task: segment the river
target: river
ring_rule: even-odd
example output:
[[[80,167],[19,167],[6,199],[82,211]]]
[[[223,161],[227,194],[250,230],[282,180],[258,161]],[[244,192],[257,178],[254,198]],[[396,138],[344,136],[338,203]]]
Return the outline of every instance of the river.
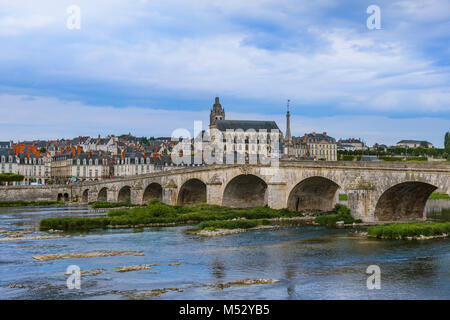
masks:
[[[188,226],[160,228],[99,230],[82,233],[63,234],[62,238],[30,241],[0,241],[0,299],[128,299],[138,297],[140,293],[155,289],[174,288],[153,299],[450,299],[450,240],[407,241],[393,241],[365,239],[350,229],[328,229],[323,227],[305,226],[256,231],[214,238],[207,238],[185,232]],[[43,233],[36,230],[39,220],[44,217],[89,215],[88,207],[65,207],[61,208],[0,208],[0,239],[7,236],[6,232],[18,232],[26,230],[35,230],[34,235]],[[40,261],[33,259],[34,255],[119,250],[140,250],[144,255],[132,255]],[[81,289],[67,289],[66,282],[68,277],[65,273],[68,265],[77,265],[84,271],[103,268],[99,274],[81,275]],[[277,279],[277,283],[246,286],[233,286],[221,289],[213,284],[245,279]],[[381,289],[368,290],[366,268],[371,265],[378,265],[381,270]],[[114,267],[155,263],[150,269],[120,273]]]

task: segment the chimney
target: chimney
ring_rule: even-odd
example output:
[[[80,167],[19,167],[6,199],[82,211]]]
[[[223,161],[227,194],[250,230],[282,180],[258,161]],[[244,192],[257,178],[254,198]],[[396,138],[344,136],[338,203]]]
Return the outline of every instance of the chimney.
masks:
[[[76,149],[73,145],[72,150],[72,158],[74,158],[76,154]]]
[[[315,136],[317,134],[314,132],[312,132],[312,135]]]
[[[327,136],[327,132],[323,132],[323,135],[326,137]]]

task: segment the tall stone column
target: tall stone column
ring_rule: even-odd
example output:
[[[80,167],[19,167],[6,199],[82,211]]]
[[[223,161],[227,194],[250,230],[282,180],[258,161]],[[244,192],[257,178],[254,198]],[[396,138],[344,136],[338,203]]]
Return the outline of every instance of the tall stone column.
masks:
[[[282,182],[272,182],[267,184],[267,203],[270,208],[277,209],[282,209],[287,207],[286,183]]]

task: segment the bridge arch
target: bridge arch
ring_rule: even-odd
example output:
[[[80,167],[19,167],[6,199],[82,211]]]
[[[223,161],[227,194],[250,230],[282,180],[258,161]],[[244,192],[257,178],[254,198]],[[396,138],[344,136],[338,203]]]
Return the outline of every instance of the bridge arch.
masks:
[[[89,189],[85,189],[82,194],[81,201],[84,203],[88,203],[89,201]]]
[[[374,215],[376,220],[380,221],[403,220],[420,220],[424,218],[424,211],[427,200],[433,191],[439,188],[429,183],[417,181],[406,181],[390,187],[383,192],[377,201]]]
[[[207,196],[206,185],[203,181],[198,179],[194,178],[188,180],[184,182],[178,193],[177,205],[195,205],[199,204],[206,203]]]
[[[104,188],[101,188],[99,192],[98,191],[97,201],[100,202],[106,202],[107,200],[107,193],[108,189],[106,187],[102,187]]]
[[[224,206],[238,208],[246,208],[258,206],[264,206],[268,204],[267,195],[267,183],[261,178],[252,174],[242,174],[235,177],[228,182],[224,190],[222,204]]]
[[[117,201],[120,202],[131,202],[131,187],[129,186],[123,186],[119,191]]]
[[[155,198],[159,200],[160,201],[162,201],[162,187],[159,183],[153,182],[155,183],[150,183],[145,189],[143,195],[143,204],[145,204],[151,199]]]
[[[320,176],[314,176],[304,179],[294,186],[289,194],[287,204],[287,208],[291,211],[330,211],[334,207],[335,201],[336,193],[340,186],[335,182],[330,179]]]

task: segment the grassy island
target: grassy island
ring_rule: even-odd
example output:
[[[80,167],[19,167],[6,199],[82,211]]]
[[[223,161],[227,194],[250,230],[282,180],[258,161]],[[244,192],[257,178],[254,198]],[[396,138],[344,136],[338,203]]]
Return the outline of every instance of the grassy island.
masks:
[[[193,224],[205,223],[200,227],[205,228],[209,227],[232,228],[244,228],[246,224],[253,226],[254,223],[260,224],[267,223],[257,219],[261,219],[301,217],[303,213],[297,212],[291,212],[286,209],[273,209],[266,207],[257,207],[246,209],[237,209],[212,205],[182,206],[171,206],[160,202],[156,199],[152,199],[147,206],[136,207],[129,209],[110,209],[105,217],[100,217],[49,218],[41,220],[40,225],[41,230],[55,229],[64,230],[76,230],[100,228],[122,227],[125,228],[139,226]],[[221,227],[218,223],[219,221],[223,223]]]
[[[32,206],[55,206],[64,205],[64,203],[60,201],[27,201],[18,200],[14,201],[0,201],[0,207],[13,207]]]
[[[137,207],[138,205],[133,204],[129,202],[91,202],[93,203],[89,203],[93,209],[106,208],[110,208],[129,207]]]
[[[359,219],[355,219],[351,216],[350,211],[350,209],[345,206],[337,203],[331,214],[322,215],[315,218],[314,222],[315,222],[323,226],[327,226],[331,227],[336,226],[337,221],[342,221],[346,224],[359,223],[362,221]]]
[[[266,219],[241,219],[237,220],[228,220],[206,221],[202,222],[198,224],[198,229],[203,230],[207,230],[212,231],[218,229],[248,229],[256,227],[262,225],[270,225],[270,221]]]
[[[368,228],[368,235],[374,237],[382,239],[398,239],[419,238],[430,237],[445,236],[450,234],[450,222],[413,222],[409,223],[404,223],[384,225],[375,226]]]

